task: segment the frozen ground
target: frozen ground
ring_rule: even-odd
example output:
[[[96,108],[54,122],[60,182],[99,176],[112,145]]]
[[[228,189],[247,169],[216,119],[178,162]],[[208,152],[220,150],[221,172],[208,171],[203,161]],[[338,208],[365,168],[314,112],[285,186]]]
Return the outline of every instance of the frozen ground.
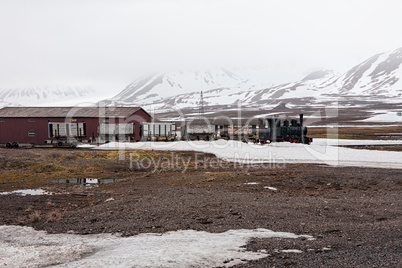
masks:
[[[313,163],[344,166],[351,166],[402,169],[402,152],[397,152],[370,150],[355,149],[338,147],[340,145],[390,145],[402,144],[402,140],[349,140],[327,139],[315,139],[311,145],[296,144],[285,142],[262,145],[232,141],[219,140],[210,142],[200,141],[158,142],[118,143],[113,142],[93,148],[102,149],[134,150],[138,149],[147,150],[163,150],[194,151],[206,153],[211,153],[222,159],[229,161],[238,162],[242,164],[267,163],[278,165],[286,163]]]
[[[373,115],[369,118],[361,121],[368,122],[401,122],[402,120],[402,111],[399,109],[397,109],[393,111],[383,110],[377,110],[371,111]]]
[[[250,252],[242,248],[251,238],[275,238],[294,239],[298,238],[315,239],[310,236],[283,232],[275,232],[265,229],[243,230],[232,230],[222,233],[212,233],[190,230],[183,230],[159,234],[141,234],[136,236],[123,238],[109,234],[88,235],[60,234],[48,234],[43,231],[35,231],[32,227],[9,226],[0,226],[0,267],[41,267],[53,265],[52,267],[178,267],[197,267],[232,266],[246,261],[267,257],[270,252]],[[303,253],[294,249],[293,253]]]

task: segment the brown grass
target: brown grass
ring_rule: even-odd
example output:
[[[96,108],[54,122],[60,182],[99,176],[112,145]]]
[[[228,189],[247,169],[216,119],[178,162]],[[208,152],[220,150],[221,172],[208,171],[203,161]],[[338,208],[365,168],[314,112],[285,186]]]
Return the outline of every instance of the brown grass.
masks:
[[[308,136],[315,138],[324,138],[347,139],[364,139],[368,140],[387,139],[401,139],[402,127],[395,126],[393,127],[339,127],[329,128],[323,127],[311,128],[313,127],[308,128]]]
[[[138,159],[149,158],[158,159],[164,157],[171,158],[171,152],[155,151],[106,151],[67,149],[45,149],[35,148],[27,150],[19,149],[0,149],[0,184],[3,191],[13,190],[16,188],[35,188],[51,186],[54,187],[66,187],[66,185],[56,184],[56,179],[81,178],[119,178],[134,177],[141,171],[129,170],[130,156],[133,160]],[[194,157],[194,154],[190,152],[176,152],[181,158]]]
[[[60,222],[63,218],[63,213],[60,209],[56,209],[47,213],[46,218],[46,222]]]
[[[42,219],[41,212],[37,210],[33,211],[29,216],[29,220],[30,219],[32,223],[38,222]]]

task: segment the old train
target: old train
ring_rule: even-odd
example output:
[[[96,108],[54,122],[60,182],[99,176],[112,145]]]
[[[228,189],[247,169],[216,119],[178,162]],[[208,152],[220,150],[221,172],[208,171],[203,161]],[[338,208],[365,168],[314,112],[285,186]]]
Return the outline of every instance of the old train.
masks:
[[[307,136],[307,128],[303,124],[303,114],[300,114],[300,118],[299,122],[295,119],[282,121],[278,118],[258,118],[257,124],[238,126],[222,124],[197,124],[185,123],[178,126],[178,123],[156,122],[141,122],[139,128],[139,136],[135,135],[136,123],[98,123],[96,139],[94,133],[88,136],[85,122],[66,123],[60,122],[48,122],[48,130],[49,140],[45,142],[47,146],[64,147],[74,147],[79,143],[83,142],[100,144],[115,141],[127,142],[140,141],[165,141],[188,140],[206,140],[225,139],[238,140],[263,144],[274,142],[288,142],[308,144],[312,143],[312,138]],[[6,147],[11,148],[18,148],[19,144],[6,143]]]
[[[159,123],[155,122],[149,123],[147,122],[141,123],[140,132],[141,140],[146,141],[157,140],[161,141],[188,140],[212,140],[220,138],[227,139],[240,140],[246,142],[251,142],[264,144],[274,142],[285,142],[309,144],[312,142],[312,138],[307,136],[307,127],[303,125],[303,114],[299,114],[299,123],[297,119],[288,120],[284,120],[282,125],[280,118],[259,118],[257,125],[246,125],[242,126],[207,124],[203,125],[187,124],[177,127],[175,123]]]

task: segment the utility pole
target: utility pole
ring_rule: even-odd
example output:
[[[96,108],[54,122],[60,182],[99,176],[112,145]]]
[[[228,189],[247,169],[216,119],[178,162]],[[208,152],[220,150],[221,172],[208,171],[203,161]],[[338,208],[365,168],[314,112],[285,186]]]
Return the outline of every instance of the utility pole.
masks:
[[[204,104],[203,97],[203,93],[201,90],[200,102],[199,113],[201,119],[204,115]]]

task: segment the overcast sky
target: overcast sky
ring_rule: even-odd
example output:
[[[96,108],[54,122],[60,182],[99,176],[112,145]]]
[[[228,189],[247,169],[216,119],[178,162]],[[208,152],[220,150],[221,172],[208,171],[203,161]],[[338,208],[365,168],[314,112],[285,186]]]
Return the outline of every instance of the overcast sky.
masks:
[[[184,69],[211,69],[221,67],[257,67],[266,70],[267,80],[277,83],[299,80],[310,71],[319,68],[332,69],[343,72],[376,53],[391,51],[402,46],[402,37],[400,28],[402,24],[402,1],[380,0],[376,1],[362,0],[296,0],[292,1],[222,0],[134,0],[130,1],[76,0],[24,0],[0,0],[0,88],[63,85],[88,86],[117,93],[138,76],[153,71]]]

